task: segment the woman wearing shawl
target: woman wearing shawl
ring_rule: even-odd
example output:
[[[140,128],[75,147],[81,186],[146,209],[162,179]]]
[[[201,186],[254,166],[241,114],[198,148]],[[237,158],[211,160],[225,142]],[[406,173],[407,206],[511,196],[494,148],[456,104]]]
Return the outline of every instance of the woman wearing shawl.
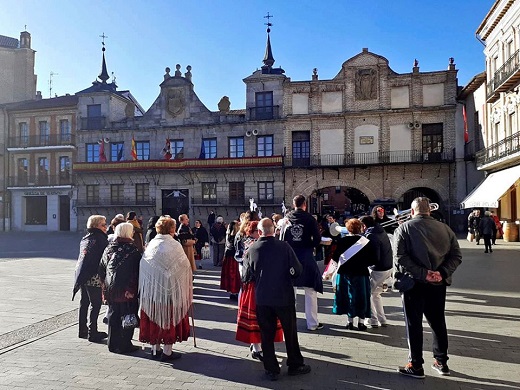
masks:
[[[164,344],[160,361],[168,361],[180,358],[181,354],[172,351],[172,344],[188,340],[190,331],[189,320],[189,310],[191,306],[193,297],[191,265],[180,243],[173,238],[176,231],[176,225],[175,220],[168,216],[161,216],[156,224],[157,235],[147,246],[142,258],[140,265],[139,289],[141,306],[140,332],[139,341],[152,344],[152,352],[154,356],[159,352],[160,344]]]
[[[350,219],[344,224],[350,234],[339,239],[336,250],[333,255],[333,260],[338,263],[338,269],[335,281],[333,280],[336,287],[333,308],[333,313],[338,315],[347,314],[347,321],[346,328],[352,330],[354,329],[362,331],[368,329],[364,324],[365,318],[370,318],[371,314],[370,298],[371,293],[368,267],[375,264],[376,258],[371,245],[367,245],[369,240],[361,236],[363,224],[357,219]]]
[[[110,352],[121,353],[130,353],[140,349],[133,345],[131,341],[134,333],[134,328],[123,329],[121,318],[128,314],[137,314],[138,304],[137,294],[139,274],[139,264],[141,256],[133,242],[133,226],[129,223],[119,223],[115,229],[115,238],[109,243],[104,252],[100,263],[98,272],[102,282],[103,292],[109,306],[107,315],[108,323],[108,336],[107,345]]]

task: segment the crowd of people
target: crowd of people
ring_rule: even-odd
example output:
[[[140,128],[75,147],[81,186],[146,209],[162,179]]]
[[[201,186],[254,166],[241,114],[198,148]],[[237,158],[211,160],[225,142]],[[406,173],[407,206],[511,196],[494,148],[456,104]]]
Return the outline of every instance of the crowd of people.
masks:
[[[173,350],[173,344],[187,340],[190,335],[189,317],[192,309],[194,272],[202,267],[200,260],[205,257],[204,250],[211,247],[210,258],[214,267],[221,267],[220,288],[228,293],[231,300],[237,301],[236,340],[248,345],[252,358],[263,362],[267,377],[272,380],[278,379],[280,366],[275,356],[274,342],[286,342],[288,375],[299,375],[311,372],[300,351],[296,322],[296,297],[298,287],[303,289],[306,328],[312,332],[325,328],[318,318],[318,293],[322,294],[324,281],[331,280],[334,293],[332,313],[346,316],[345,329],[356,331],[388,326],[381,296],[386,282],[397,268],[396,286],[402,294],[409,349],[408,364],[397,369],[401,374],[419,378],[424,377],[422,350],[422,316],[427,318],[433,333],[433,369],[442,375],[449,375],[447,350],[448,342],[444,311],[447,285],[451,284],[451,276],[461,261],[460,249],[454,234],[448,226],[430,217],[430,206],[427,198],[417,198],[412,202],[411,220],[392,227],[394,242],[393,247],[389,237],[383,208],[375,207],[371,215],[346,220],[343,229],[332,216],[326,216],[327,225],[320,224],[308,211],[305,196],[299,195],[293,198],[293,208],[284,215],[275,214],[268,218],[261,218],[253,207],[226,225],[222,216],[211,213],[208,218],[209,230],[198,219],[191,229],[188,214],[178,216],[178,222],[169,216],[153,216],[145,229],[134,211],[113,218],[109,227],[105,216],[91,215],[87,223],[87,233],[81,240],[73,293],[81,292],[79,316],[79,337],[97,343],[107,338],[108,351],[125,354],[140,349],[132,344],[135,327],[139,327],[139,340],[150,345],[151,356],[162,361],[172,361],[182,356]],[[107,316],[108,333],[98,331],[98,316],[103,302],[108,304]],[[326,270],[322,274],[317,263],[325,260]],[[486,230],[484,240],[491,239]],[[338,234],[326,234],[337,230]]]
[[[492,211],[487,211],[483,212],[479,209],[475,209],[468,215],[468,235],[467,239],[471,242],[475,241],[479,246],[481,238],[484,242],[484,246],[485,248],[484,253],[493,253],[492,245],[496,245],[496,239],[503,236],[502,224],[496,214]]]

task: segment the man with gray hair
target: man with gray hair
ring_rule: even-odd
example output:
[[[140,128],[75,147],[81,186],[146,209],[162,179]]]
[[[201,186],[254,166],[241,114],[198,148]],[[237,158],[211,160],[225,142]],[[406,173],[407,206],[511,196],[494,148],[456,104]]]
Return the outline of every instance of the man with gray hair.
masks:
[[[424,378],[423,359],[423,329],[422,322],[424,314],[431,328],[433,336],[433,352],[434,360],[432,368],[441,375],[451,375],[447,364],[448,358],[448,339],[445,316],[446,287],[451,284],[452,275],[462,261],[461,251],[456,237],[452,230],[445,224],[436,220],[430,216],[430,203],[427,197],[418,197],[411,203],[411,213],[412,219],[399,226],[394,233],[396,248],[394,259],[398,270],[409,279],[413,279],[406,291],[400,289],[403,304],[409,349],[409,362],[406,366],[397,368],[399,373],[416,378]]]
[[[276,381],[280,372],[280,367],[275,355],[274,343],[277,321],[279,319],[283,329],[287,354],[288,375],[299,375],[311,372],[310,366],[304,364],[304,360],[299,347],[296,320],[295,298],[293,288],[292,281],[302,273],[302,266],[290,245],[275,238],[275,227],[270,218],[263,218],[258,225],[260,237],[249,249],[244,258],[243,265],[243,275],[252,275],[255,281],[256,313],[261,335],[264,367],[268,378]]]

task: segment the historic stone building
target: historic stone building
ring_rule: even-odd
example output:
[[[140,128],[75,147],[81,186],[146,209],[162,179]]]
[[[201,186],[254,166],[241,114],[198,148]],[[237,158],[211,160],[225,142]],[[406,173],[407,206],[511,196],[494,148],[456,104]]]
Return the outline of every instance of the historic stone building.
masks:
[[[35,52],[31,47],[31,35],[26,31],[20,32],[20,39],[0,35],[0,174],[0,232],[9,227],[9,194],[6,189],[7,181],[4,179],[8,176],[6,160],[7,154],[6,150],[8,121],[7,114],[3,108],[4,104],[21,101],[32,100],[36,98],[36,86],[37,78],[34,72],[35,56]]]
[[[519,111],[520,107],[520,34],[518,28],[520,21],[520,3],[513,0],[496,0],[476,31],[477,37],[484,44],[485,64],[485,101],[476,104],[470,100],[481,120],[482,139],[476,152],[476,167],[487,174],[485,180],[461,202],[463,207],[497,208],[501,220],[515,223],[520,219],[520,153]]]
[[[317,213],[333,212],[346,216],[368,212],[371,204],[383,202],[390,206],[407,209],[415,196],[424,195],[440,205],[440,210],[449,222],[452,209],[457,207],[457,183],[455,179],[455,140],[457,77],[455,66],[451,59],[447,71],[419,72],[417,60],[410,74],[398,74],[390,68],[386,58],[363,49],[361,53],[344,62],[337,76],[330,80],[319,80],[316,69],[310,81],[288,82],[284,83],[285,157],[286,198],[302,193],[311,199],[311,211]]]
[[[212,112],[205,107],[194,92],[191,67],[187,66],[183,75],[179,64],[173,74],[167,67],[156,102],[143,114],[130,98],[126,100],[115,88],[111,89],[101,75],[97,91],[86,90],[79,93],[79,113],[81,125],[78,130],[78,155],[74,170],[78,187],[74,204],[80,229],[89,215],[95,212],[105,214],[110,218],[117,213],[133,210],[145,218],[158,214],[170,214],[175,217],[182,213],[189,213],[192,220],[200,218],[205,222],[210,211],[223,215],[226,220],[237,218],[240,213],[250,207],[249,199],[253,199],[261,211],[266,215],[280,210],[284,194],[282,161],[283,147],[283,125],[278,108],[282,106],[282,83],[285,78],[279,69],[273,69],[268,58],[263,68],[244,80],[247,86],[248,101],[246,110],[231,110],[228,98],[222,97],[218,112]],[[276,88],[278,93],[271,93]]]

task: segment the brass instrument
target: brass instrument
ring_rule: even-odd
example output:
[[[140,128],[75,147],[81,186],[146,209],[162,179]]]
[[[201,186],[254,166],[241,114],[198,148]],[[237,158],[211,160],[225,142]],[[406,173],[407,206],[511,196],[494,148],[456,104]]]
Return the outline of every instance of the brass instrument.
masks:
[[[396,209],[394,209],[394,219],[384,222],[380,224],[382,227],[387,227],[391,226],[395,224],[400,224],[405,222],[411,219],[411,210],[413,209],[402,210],[404,211],[399,211]],[[430,211],[435,211],[439,209],[439,205],[436,203],[430,203]]]

